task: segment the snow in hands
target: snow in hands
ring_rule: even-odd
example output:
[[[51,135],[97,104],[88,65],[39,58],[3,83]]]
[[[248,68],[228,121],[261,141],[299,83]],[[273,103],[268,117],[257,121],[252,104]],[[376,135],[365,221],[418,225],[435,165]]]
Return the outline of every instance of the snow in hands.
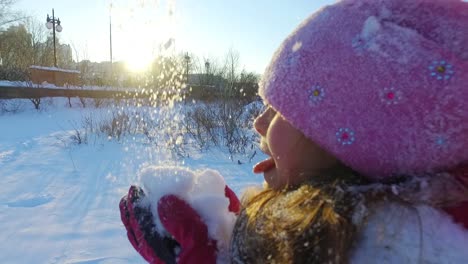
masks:
[[[232,232],[236,219],[236,215],[229,210],[230,201],[225,195],[226,183],[224,179],[217,171],[209,169],[202,171],[192,171],[188,169],[180,167],[167,167],[149,166],[142,169],[139,174],[139,183],[146,195],[141,202],[143,206],[148,206],[153,214],[154,223],[158,232],[161,236],[170,237],[170,234],[164,228],[158,213],[158,203],[165,195],[174,195],[188,203],[199,215],[208,228],[208,234],[211,239],[215,240],[218,252],[217,257],[218,263],[225,262],[229,257],[229,248]]]

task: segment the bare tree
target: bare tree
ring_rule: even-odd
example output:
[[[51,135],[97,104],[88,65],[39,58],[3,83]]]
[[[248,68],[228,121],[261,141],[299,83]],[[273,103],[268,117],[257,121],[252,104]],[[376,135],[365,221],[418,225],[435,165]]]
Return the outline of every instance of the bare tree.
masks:
[[[217,83],[216,78],[217,75],[219,77],[224,75],[224,69],[220,65],[217,59],[213,57],[204,57],[200,59],[194,56],[194,60],[192,64],[192,73],[198,76],[198,81],[196,84],[207,86],[216,86]]]
[[[35,108],[35,109],[39,111],[40,108],[41,98],[37,97],[39,98],[30,98],[30,100],[33,104]]]
[[[17,1],[18,0],[0,0],[0,28],[10,23],[18,21],[22,19],[22,18],[19,14],[19,13],[12,11],[11,8]]]
[[[42,23],[32,18],[26,19],[26,28],[29,32],[31,48],[31,56],[33,65],[43,65],[46,63],[45,58],[46,51],[45,49],[45,45],[43,44],[47,37],[47,33],[45,28]]]
[[[230,95],[235,92],[235,85],[238,80],[240,64],[240,56],[238,52],[232,49],[230,49],[227,53],[225,57],[224,68],[224,78],[226,79],[227,83],[226,92]]]
[[[74,54],[74,61],[78,64],[83,60],[89,60],[88,48],[86,44],[84,47],[80,45],[79,48],[72,40],[70,46],[71,46]]]

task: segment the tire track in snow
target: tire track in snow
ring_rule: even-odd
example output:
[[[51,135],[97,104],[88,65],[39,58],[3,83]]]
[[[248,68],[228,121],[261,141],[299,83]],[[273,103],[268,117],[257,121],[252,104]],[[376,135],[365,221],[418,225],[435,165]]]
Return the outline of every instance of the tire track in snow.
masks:
[[[54,144],[50,144],[50,137],[39,137],[32,140],[25,141],[5,151],[4,157],[7,162],[0,163],[1,167],[2,180],[6,187],[2,189],[2,193],[0,199],[13,207],[33,207],[34,204],[40,205],[51,201],[54,197],[49,187],[53,185],[56,177],[63,169],[50,164],[61,163],[60,146]]]
[[[120,166],[119,159],[114,158],[118,151],[112,153],[96,151],[96,146],[83,146],[70,154],[73,159],[76,166],[77,184],[70,188],[71,192],[67,196],[61,207],[68,209],[64,215],[64,219],[68,219],[70,228],[76,236],[75,241],[71,241],[63,250],[61,254],[55,257],[53,263],[66,263],[80,259],[86,259],[96,254],[88,252],[88,247],[82,245],[82,241],[94,240],[105,232],[105,218],[109,218],[115,221],[118,219],[118,215],[113,214],[109,216],[109,209],[118,206],[109,203],[108,194],[114,187],[112,183],[107,177],[109,173],[120,170]],[[82,251],[77,252],[74,242],[80,243]],[[89,155],[93,155],[94,158],[90,164]]]

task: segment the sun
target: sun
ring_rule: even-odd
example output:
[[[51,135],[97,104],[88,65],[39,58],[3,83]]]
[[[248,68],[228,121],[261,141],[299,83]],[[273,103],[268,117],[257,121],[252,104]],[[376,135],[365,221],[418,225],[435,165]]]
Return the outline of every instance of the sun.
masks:
[[[125,60],[128,70],[129,70],[133,72],[143,72],[149,69],[149,67],[151,64],[151,57],[149,53],[145,56],[142,54],[135,54],[132,56],[128,56],[130,57]]]

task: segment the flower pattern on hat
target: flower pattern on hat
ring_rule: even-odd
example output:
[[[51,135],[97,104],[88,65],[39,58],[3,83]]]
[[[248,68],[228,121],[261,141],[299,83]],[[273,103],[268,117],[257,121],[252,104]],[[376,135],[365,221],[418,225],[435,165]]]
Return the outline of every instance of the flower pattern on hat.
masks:
[[[354,143],[355,139],[355,135],[354,131],[348,128],[340,128],[336,134],[337,141],[343,145],[350,145]]]
[[[388,105],[394,105],[399,103],[402,99],[402,92],[399,90],[397,90],[393,87],[388,88],[386,87],[380,91],[380,97],[382,102]]]
[[[448,80],[453,76],[454,72],[452,64],[448,63],[444,60],[434,60],[429,67],[430,73],[432,77],[434,77],[438,80]]]
[[[325,91],[323,87],[319,85],[313,85],[309,90],[309,95],[308,93],[309,99],[309,101],[312,103],[310,104],[316,105],[322,101],[324,99],[325,95]]]

